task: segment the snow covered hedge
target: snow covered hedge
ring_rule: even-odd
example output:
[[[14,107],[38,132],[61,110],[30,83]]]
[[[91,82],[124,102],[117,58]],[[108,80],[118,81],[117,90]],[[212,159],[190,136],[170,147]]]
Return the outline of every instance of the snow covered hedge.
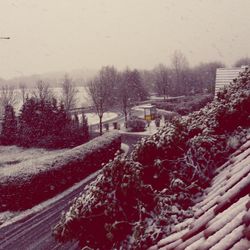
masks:
[[[78,240],[81,246],[88,246],[94,249],[145,249],[154,244],[161,238],[172,232],[172,225],[182,221],[186,218],[194,216],[191,208],[194,199],[209,183],[216,168],[226,161],[228,156],[240,145],[245,142],[250,126],[250,70],[241,74],[237,81],[220,92],[215,100],[200,110],[182,118],[178,117],[150,137],[142,139],[134,149],[131,156],[125,158],[118,156],[106,165],[97,179],[89,185],[80,197],[76,198],[69,211],[65,213],[53,230],[55,238],[62,242],[74,239]]]
[[[15,165],[0,169],[0,211],[22,209],[30,207],[42,201],[51,197],[57,193],[65,189],[74,183],[81,180],[89,174],[97,170],[101,167],[102,163],[106,163],[109,159],[113,157],[120,148],[121,140],[119,133],[111,132],[113,133],[107,133],[100,137],[94,139],[87,143],[61,153],[54,155],[45,156],[37,159],[33,159],[20,164]]]

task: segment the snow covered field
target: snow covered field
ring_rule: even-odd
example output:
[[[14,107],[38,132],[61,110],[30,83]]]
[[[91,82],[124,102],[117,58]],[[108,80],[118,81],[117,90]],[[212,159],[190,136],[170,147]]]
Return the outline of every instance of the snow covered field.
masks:
[[[54,155],[62,152],[66,150],[65,149],[61,150],[47,150],[40,148],[25,148],[14,146],[0,146],[0,168],[7,167],[21,163],[30,160],[34,159],[35,160],[43,156],[45,156]]]

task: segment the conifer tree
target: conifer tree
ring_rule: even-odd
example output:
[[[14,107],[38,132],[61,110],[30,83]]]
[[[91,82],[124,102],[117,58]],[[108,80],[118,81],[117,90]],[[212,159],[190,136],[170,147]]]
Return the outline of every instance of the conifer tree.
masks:
[[[6,105],[5,108],[4,116],[1,134],[1,143],[5,145],[10,145],[15,144],[17,137],[17,122],[14,110],[12,106],[10,105]]]
[[[83,141],[87,141],[89,138],[89,132],[88,121],[86,116],[83,112],[82,114],[82,129],[83,137]]]

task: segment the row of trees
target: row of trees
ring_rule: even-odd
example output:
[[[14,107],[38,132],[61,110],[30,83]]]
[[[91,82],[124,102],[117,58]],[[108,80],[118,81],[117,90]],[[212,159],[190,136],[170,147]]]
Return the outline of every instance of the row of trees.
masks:
[[[27,147],[33,146],[37,146],[49,148],[56,148],[76,146],[88,140],[88,125],[87,120],[84,114],[81,115],[81,123],[77,114],[73,115],[70,113],[70,109],[75,105],[76,99],[76,90],[71,79],[66,75],[62,85],[63,91],[63,97],[59,105],[57,101],[48,85],[41,81],[38,82],[36,88],[29,99],[28,94],[25,93],[26,88],[23,88],[22,96],[26,96],[18,117],[16,117],[12,104],[14,99],[9,99],[5,104],[1,135],[0,136],[0,144],[9,145],[15,144]],[[11,89],[6,88],[8,93],[12,93]]]
[[[89,81],[87,85],[86,89],[91,99],[97,113],[99,117],[100,129],[100,134],[102,134],[102,122],[103,114],[107,111],[113,108],[118,107],[123,113],[125,117],[125,124],[127,123],[127,119],[130,107],[135,104],[135,102],[144,100],[148,97],[148,93],[145,88],[143,84],[141,76],[138,70],[131,70],[127,68],[125,71],[119,72],[113,67],[106,66],[101,69],[96,77]]]
[[[143,79],[149,90],[156,93],[157,95],[166,97],[168,96],[191,95],[197,93],[201,93],[206,92],[213,93],[215,88],[216,69],[225,66],[223,63],[219,62],[202,63],[195,67],[191,68],[185,56],[180,52],[175,52],[172,57],[171,63],[170,67],[163,64],[160,64],[152,70],[148,71],[143,71],[142,74]]]
[[[125,125],[126,123],[130,107],[136,102],[145,100],[148,96],[150,92],[154,92],[163,97],[183,95],[192,95],[196,93],[208,92],[213,93],[215,86],[216,68],[225,66],[219,62],[203,63],[190,69],[188,61],[182,53],[177,51],[173,54],[170,66],[160,64],[152,70],[148,71],[141,71],[127,69],[121,72],[113,67],[106,66],[101,69],[95,78],[91,79],[88,83],[86,88],[98,115],[100,120],[100,134],[102,134],[102,121],[103,115],[106,111],[115,107],[119,107],[125,115]],[[77,100],[76,96],[77,90],[74,86],[72,80],[69,76],[65,75],[62,84],[62,94],[61,101],[66,112],[75,107]],[[25,85],[21,83],[20,87],[23,104],[30,94],[35,97],[41,100],[51,99],[54,97],[49,85],[40,80],[34,91],[30,93]],[[8,86],[3,86],[0,92],[0,116],[7,105],[15,106],[17,99],[13,88]],[[246,64],[250,64],[250,58],[245,57],[235,62],[235,66],[240,66]]]
[[[19,83],[19,89],[21,93],[21,99],[23,105],[28,97],[33,97],[37,98],[41,100],[45,100],[49,99],[56,98],[49,84],[41,80],[36,83],[35,89],[31,90],[27,87],[25,83]],[[77,100],[77,89],[74,85],[73,81],[66,73],[61,84],[62,90],[62,94],[60,98],[60,102],[63,103],[65,110],[68,111],[76,106]],[[3,85],[0,90],[0,118],[3,113],[6,106],[8,105],[15,106],[20,101],[14,87],[14,86]]]
[[[171,65],[167,66],[163,64],[160,64],[151,70],[145,70],[141,72],[142,79],[149,92],[154,92],[161,96],[167,97],[167,96],[190,95],[197,93],[204,93],[202,92],[214,93],[215,87],[216,69],[225,66],[222,62],[214,61],[215,62],[201,63],[194,67],[190,67],[187,59],[181,52],[177,51],[173,54],[171,61]],[[235,67],[240,67],[243,65],[250,65],[250,57],[243,57],[235,62],[233,65]]]

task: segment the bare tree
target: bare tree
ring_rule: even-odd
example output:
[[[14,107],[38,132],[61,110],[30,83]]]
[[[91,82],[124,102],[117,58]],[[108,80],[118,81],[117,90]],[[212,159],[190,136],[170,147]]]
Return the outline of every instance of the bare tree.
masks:
[[[118,98],[117,102],[120,106],[125,117],[125,126],[127,126],[127,118],[129,111],[132,105],[133,106],[136,101],[141,101],[146,99],[148,95],[148,94],[142,83],[142,79],[138,70],[133,70],[127,69],[119,75],[119,79],[117,82],[117,90],[116,95]]]
[[[100,134],[101,136],[102,132],[102,119],[104,114],[112,105],[114,101],[113,95],[114,89],[115,84],[117,80],[117,75],[116,70],[112,67],[103,67],[99,73],[98,76],[88,82],[86,89],[88,93],[91,98],[97,114],[99,116]]]
[[[187,60],[185,56],[179,51],[175,51],[172,57],[172,68],[174,76],[174,80],[176,92],[176,94],[181,94],[186,92],[187,83],[186,82],[186,76],[185,72],[189,69],[189,65]]]
[[[0,94],[0,112],[1,116],[3,112],[5,108],[5,107],[9,105],[13,107],[17,102],[17,97],[14,91],[14,87],[12,86],[5,85],[1,87]]]
[[[140,73],[142,80],[144,86],[148,93],[156,91],[155,90],[155,86],[154,82],[155,78],[154,70],[141,70]]]
[[[112,107],[117,102],[115,93],[117,88],[118,78],[118,73],[114,66],[103,66],[99,72],[99,78],[101,82],[102,85],[106,87],[109,92],[109,94],[107,102],[107,106]]]
[[[203,92],[206,90],[211,93],[214,93],[215,89],[215,85],[216,73],[217,68],[225,67],[225,65],[223,63],[214,61],[215,62],[204,63],[200,63],[198,66],[194,67],[192,71],[193,73],[194,78],[192,82],[192,86],[195,92]]]
[[[39,80],[36,84],[35,90],[33,92],[34,97],[35,97],[41,100],[49,100],[53,98],[53,93],[51,89],[49,89],[49,84],[48,84],[41,80]]]
[[[21,82],[19,85],[19,86],[21,93],[22,103],[24,103],[27,96],[27,86],[25,85],[26,84]]]
[[[96,77],[96,78],[89,81],[86,88],[88,93],[91,98],[97,114],[99,117],[100,135],[102,134],[102,120],[104,112],[107,110],[108,95],[107,90],[101,83],[99,77]]]
[[[125,126],[127,126],[127,122],[128,110],[130,108],[131,104],[131,91],[132,93],[128,79],[128,76],[125,71],[123,74],[120,74],[120,79],[118,83],[118,93],[119,103],[120,101],[122,111],[125,117]]]
[[[158,95],[163,96],[165,101],[166,96],[170,94],[171,77],[170,70],[165,65],[161,64],[154,69],[154,83],[155,89]]]
[[[74,85],[72,79],[66,74],[65,73],[64,79],[62,85],[62,101],[64,105],[66,111],[68,111],[76,106],[77,98],[76,96],[78,91],[77,90]]]

